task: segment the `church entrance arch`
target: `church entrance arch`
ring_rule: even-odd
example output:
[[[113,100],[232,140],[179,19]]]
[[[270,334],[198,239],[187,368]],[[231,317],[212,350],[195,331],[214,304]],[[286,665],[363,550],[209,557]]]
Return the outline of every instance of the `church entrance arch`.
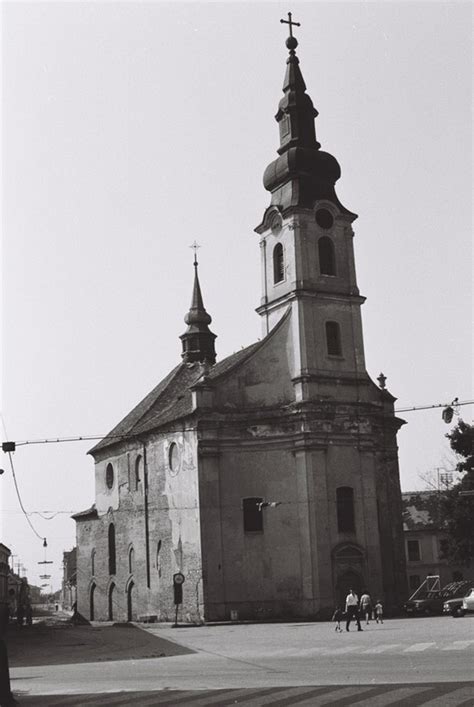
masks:
[[[335,594],[335,601],[341,606],[345,606],[345,600],[350,588],[360,597],[363,589],[365,572],[365,557],[361,548],[354,544],[348,544],[339,545],[333,552],[333,570]]]
[[[90,588],[89,599],[89,607],[90,621],[94,621],[94,615],[95,611],[94,602],[94,596],[96,587],[95,583],[93,583]]]
[[[362,578],[358,573],[351,571],[347,571],[339,576],[337,582],[336,589],[338,605],[341,607],[345,607],[345,601],[350,589],[354,591],[360,599],[362,591]]]
[[[133,581],[130,581],[127,588],[127,621],[130,622],[136,620],[135,613],[135,585]]]
[[[108,593],[108,620],[113,622],[114,618],[114,604],[115,584],[111,583]]]

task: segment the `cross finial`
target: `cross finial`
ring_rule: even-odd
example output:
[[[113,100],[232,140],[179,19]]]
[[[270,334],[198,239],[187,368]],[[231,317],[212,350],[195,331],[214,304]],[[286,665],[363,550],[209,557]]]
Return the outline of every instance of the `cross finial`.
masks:
[[[280,19],[280,23],[284,23],[289,25],[290,38],[291,37],[293,37],[292,28],[293,24],[295,26],[301,26],[299,22],[296,22],[292,21],[292,13],[288,11],[288,20]]]
[[[197,258],[197,251],[201,246],[195,241],[189,247],[193,249],[194,251],[194,264],[196,267],[198,263]]]

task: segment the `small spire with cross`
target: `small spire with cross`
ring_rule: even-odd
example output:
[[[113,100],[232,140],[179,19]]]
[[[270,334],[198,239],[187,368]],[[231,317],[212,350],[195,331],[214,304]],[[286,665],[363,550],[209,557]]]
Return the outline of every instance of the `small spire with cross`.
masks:
[[[194,265],[196,266],[198,265],[197,256],[197,250],[201,247],[197,242],[195,239],[192,245],[188,246],[194,250]]]
[[[280,19],[280,23],[287,24],[289,25],[289,36],[286,41],[286,45],[290,52],[294,52],[294,51],[298,45],[297,39],[293,36],[292,27],[295,26],[301,26],[301,24],[292,20],[292,13],[288,11],[288,20]]]

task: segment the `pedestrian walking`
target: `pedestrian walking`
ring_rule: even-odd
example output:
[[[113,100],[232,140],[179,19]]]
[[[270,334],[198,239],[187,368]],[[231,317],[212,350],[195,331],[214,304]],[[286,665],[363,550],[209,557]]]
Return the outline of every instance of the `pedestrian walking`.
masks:
[[[356,619],[357,627],[358,631],[363,631],[360,624],[358,607],[359,603],[358,596],[351,588],[346,598],[346,605],[345,607],[347,619],[346,620],[346,631],[350,631],[349,630],[350,623],[352,619]]]
[[[341,620],[343,617],[343,613],[340,607],[336,607],[332,619],[332,621],[336,622],[335,632],[342,632],[342,629],[340,624]]]
[[[365,590],[362,595],[360,601],[360,613],[363,619],[364,617],[367,626],[369,624],[369,620],[371,616],[372,606],[372,602],[369,593]]]
[[[375,616],[376,622],[378,625],[379,621],[382,625],[383,623],[383,606],[379,599],[378,599],[375,605]]]

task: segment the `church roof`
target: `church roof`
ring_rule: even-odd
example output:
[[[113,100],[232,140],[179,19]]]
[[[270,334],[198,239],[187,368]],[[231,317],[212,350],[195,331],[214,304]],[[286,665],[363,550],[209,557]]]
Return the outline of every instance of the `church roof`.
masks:
[[[191,410],[191,394],[188,387],[196,382],[203,372],[202,366],[197,363],[191,364],[181,363],[176,367],[124,418],[97,444],[88,452],[92,454],[117,442],[121,439],[139,434],[150,429],[150,420],[155,419],[170,411],[170,407],[174,404],[173,418],[182,416],[185,408]],[[189,391],[189,400],[182,400]],[[151,427],[155,427],[160,423],[155,422]]]
[[[83,511],[77,512],[70,517],[75,520],[85,520],[99,517],[98,516],[97,511],[95,504],[94,503],[91,507]],[[68,553],[64,553],[65,556]]]
[[[136,436],[149,432],[165,424],[193,413],[191,388],[206,373],[208,380],[212,380],[226,373],[240,364],[262,345],[263,341],[259,341],[224,359],[209,369],[198,363],[182,363],[176,367],[124,418],[97,444],[88,452],[93,455],[99,451],[119,442],[124,438]]]

